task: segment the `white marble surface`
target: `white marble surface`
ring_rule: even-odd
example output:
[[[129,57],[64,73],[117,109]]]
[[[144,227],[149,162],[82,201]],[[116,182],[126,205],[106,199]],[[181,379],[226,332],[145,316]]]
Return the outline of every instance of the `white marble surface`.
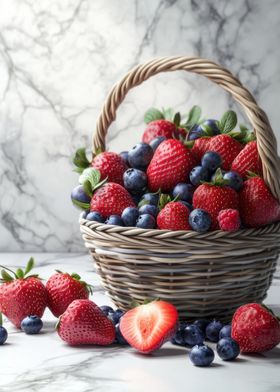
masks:
[[[5,325],[9,331],[8,342],[0,348],[1,367],[0,392],[51,392],[56,391],[71,392],[108,391],[119,392],[145,392],[149,391],[164,392],[187,390],[193,392],[201,392],[210,391],[221,392],[225,391],[230,392],[242,391],[253,392],[278,392],[280,388],[279,366],[280,362],[280,346],[265,354],[241,356],[238,360],[231,363],[225,362],[216,357],[214,365],[209,368],[196,368],[190,362],[187,355],[187,349],[173,346],[168,343],[155,353],[149,356],[138,355],[132,348],[122,348],[118,346],[105,348],[91,347],[69,347],[60,339],[54,330],[55,320],[47,311],[44,316],[45,325],[40,335],[29,336],[15,329],[5,320]],[[46,279],[52,274],[55,268],[70,272],[76,271],[95,287],[92,298],[98,305],[105,304],[110,304],[101,287],[97,276],[94,272],[93,264],[88,255],[80,254],[35,254],[37,265],[36,272]],[[271,305],[280,314],[279,297],[280,287],[280,271],[278,271],[265,303]],[[0,255],[0,264],[12,267],[19,267],[25,262],[29,255],[21,254],[4,254]]]
[[[279,22],[280,4],[278,0],[257,1],[253,0],[237,0],[233,1],[215,0],[202,1],[194,0],[65,0],[61,1],[53,0],[0,0],[0,182],[1,186],[0,207],[0,251],[81,251],[83,247],[77,224],[77,211],[72,207],[69,197],[70,191],[76,184],[77,177],[72,171],[70,157],[77,148],[84,145],[90,146],[90,139],[99,110],[107,93],[113,84],[134,65],[157,56],[168,55],[199,55],[211,58],[230,68],[254,94],[266,111],[279,138],[279,99],[280,77],[279,69],[280,55],[280,26]],[[206,116],[219,117],[227,107],[232,105],[231,98],[203,78],[177,73],[170,75],[157,77],[138,88],[129,95],[118,114],[117,123],[110,129],[109,148],[118,151],[131,146],[138,140],[143,129],[142,116],[148,106],[173,106],[184,112],[196,103],[202,104]]]

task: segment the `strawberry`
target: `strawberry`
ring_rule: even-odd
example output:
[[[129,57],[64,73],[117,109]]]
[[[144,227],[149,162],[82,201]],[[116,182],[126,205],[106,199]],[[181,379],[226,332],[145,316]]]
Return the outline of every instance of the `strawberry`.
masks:
[[[265,307],[256,303],[249,303],[238,308],[234,314],[232,321],[232,329],[231,334],[232,338],[238,342],[241,352],[249,352],[258,353],[270,350],[280,343],[280,326],[279,321],[274,314]]]
[[[243,148],[242,144],[240,143],[232,137],[226,134],[221,134],[211,138],[207,148],[208,151],[212,151],[218,153],[221,157],[223,162],[222,165],[222,169],[226,170],[230,170],[233,161]]]
[[[106,317],[95,303],[87,299],[77,299],[72,302],[61,316],[57,327],[57,331],[61,339],[70,345],[81,345],[85,344],[106,345],[110,345],[115,339],[115,329],[113,323]]]
[[[106,218],[112,215],[121,215],[123,210],[127,207],[135,207],[133,200],[127,190],[118,184],[109,182],[97,189],[94,193],[90,203],[90,210],[99,212],[102,216]]]
[[[252,141],[245,145],[245,146],[236,157],[232,163],[231,170],[236,172],[240,174],[244,179],[246,179],[248,172],[253,172],[262,175],[262,164],[258,153],[256,141]]]
[[[101,180],[106,178],[110,182],[114,182],[123,185],[123,175],[127,168],[125,163],[121,157],[121,156],[113,152],[102,152],[95,156],[92,161],[91,166],[95,168],[100,171],[101,176]]]
[[[24,271],[20,268],[15,272],[12,271],[6,268],[1,271],[2,278],[1,280],[3,284],[0,287],[0,311],[19,329],[21,325],[21,322],[26,316],[35,315],[41,318],[47,305],[47,292],[43,284],[37,275],[28,275],[34,265],[34,261],[31,257]]]
[[[168,139],[169,139],[173,138],[176,133],[177,128],[175,124],[167,120],[160,119],[162,120],[155,120],[150,122],[145,130],[143,134],[142,139],[143,142],[148,144],[155,138],[159,136],[164,136]]]
[[[201,161],[202,158],[204,154],[208,151],[208,147],[211,140],[211,138],[209,137],[200,137],[194,141],[193,148],[192,146],[191,151],[193,155],[197,160],[197,161]]]
[[[57,271],[57,273],[51,276],[48,280],[46,284],[46,288],[48,295],[48,306],[51,311],[55,317],[59,317],[67,308],[71,303],[73,301],[77,299],[87,299],[91,291],[91,286],[84,282],[78,274],[74,273],[73,274],[63,273],[61,271]]]
[[[196,208],[202,209],[208,212],[211,217],[212,222],[210,230],[215,230],[219,229],[218,217],[220,210],[231,209],[238,209],[239,205],[239,201],[237,192],[231,188],[221,185],[215,185],[205,183],[199,186],[195,191],[193,197],[193,206],[196,210]]]
[[[157,217],[157,225],[160,229],[175,230],[190,230],[189,219],[189,210],[186,206],[179,202],[171,202],[167,204],[160,212]]]
[[[159,300],[161,301],[153,301],[136,307],[130,310],[123,315],[120,320],[120,330],[123,336],[130,345],[142,353],[149,353],[161,347],[163,343],[170,339],[175,332],[178,319],[178,314],[176,309],[172,304]]]
[[[241,219],[244,225],[248,227],[258,227],[276,222],[280,219],[280,205],[278,201],[274,198],[269,189],[262,178],[257,176],[254,176],[245,181],[243,187],[239,193],[240,205],[240,211]]]
[[[160,188],[164,192],[171,191],[175,185],[181,182],[185,182],[190,172],[195,165],[196,161],[189,149],[188,149],[179,141],[174,139],[170,139],[162,142],[156,150],[147,170],[148,182],[149,189],[153,192],[157,192]]]

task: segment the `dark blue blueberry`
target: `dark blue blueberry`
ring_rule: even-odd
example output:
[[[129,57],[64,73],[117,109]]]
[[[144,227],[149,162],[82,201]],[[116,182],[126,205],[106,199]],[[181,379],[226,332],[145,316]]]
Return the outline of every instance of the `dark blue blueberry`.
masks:
[[[186,139],[190,141],[195,140],[203,136],[206,136],[206,134],[202,128],[198,125],[194,125],[190,130]]]
[[[207,326],[210,322],[210,320],[204,319],[199,319],[195,321],[194,322],[193,324],[199,327],[204,334],[206,333],[206,328]]]
[[[148,166],[153,156],[153,151],[152,147],[148,144],[144,143],[138,143],[129,151],[128,156],[128,160],[131,167],[135,168],[140,169],[144,168]]]
[[[218,341],[216,349],[219,356],[224,360],[233,360],[238,356],[240,352],[240,348],[238,343],[236,341],[229,337],[224,337],[226,338],[223,338]]]
[[[184,331],[187,325],[188,324],[184,322],[180,322],[176,331],[174,335],[171,340],[172,344],[179,345],[183,346],[185,344],[184,337]]]
[[[219,339],[225,338],[227,337],[231,337],[231,325],[226,325],[220,330],[219,335]]]
[[[211,223],[211,218],[208,212],[205,211],[201,209],[195,209],[190,213],[189,218],[189,223],[192,229],[196,231],[201,233],[206,232],[210,229]]]
[[[155,219],[152,215],[148,214],[143,214],[139,216],[136,223],[136,227],[146,229],[151,229],[155,228],[156,223]]]
[[[189,356],[192,363],[196,366],[210,366],[214,359],[214,352],[209,346],[205,345],[195,345],[191,350]]]
[[[99,223],[103,223],[105,222],[105,218],[99,213],[95,211],[92,211],[88,213],[86,217],[87,220],[101,222]]]
[[[224,173],[223,178],[228,181],[228,186],[232,188],[238,192],[243,186],[243,179],[237,172],[231,171]]]
[[[132,227],[136,225],[136,220],[137,220],[139,216],[139,212],[138,208],[134,207],[128,207],[124,209],[121,216],[123,222],[125,226]]]
[[[146,188],[147,184],[147,177],[146,173],[138,169],[133,168],[129,168],[131,169],[126,170],[123,176],[124,184],[125,188],[130,192],[134,194],[138,194],[143,192]]]
[[[145,204],[139,208],[139,211],[140,215],[145,214],[149,214],[155,217],[157,217],[159,210],[157,206],[150,204]]]
[[[209,341],[214,342],[218,342],[219,338],[219,334],[224,325],[219,321],[214,320],[210,322],[206,328],[206,337]]]
[[[116,339],[117,343],[118,343],[122,345],[128,345],[128,343],[124,337],[123,336],[120,330],[119,324],[117,324],[115,325],[116,335]]]
[[[120,309],[118,309],[112,312],[109,312],[108,317],[113,323],[115,325],[119,323],[120,319],[123,315],[124,313],[125,312]]]
[[[87,215],[89,212],[89,210],[86,210],[82,212],[81,217],[84,219],[86,219]]]
[[[174,188],[172,192],[173,198],[178,197],[178,200],[180,200],[188,202],[192,202],[192,199],[194,191],[194,187],[192,184],[182,183],[178,183]]]
[[[129,166],[128,157],[128,151],[123,151],[118,155],[120,155],[124,162]]]
[[[192,347],[196,345],[200,345],[203,344],[203,343],[205,336],[204,334],[199,327],[193,324],[191,324],[187,326],[184,331],[184,340],[185,344]]]
[[[105,224],[111,225],[124,226],[122,219],[117,215],[111,215],[106,219]]]
[[[152,204],[156,206],[158,206],[159,198],[159,194],[157,193],[145,193],[142,197],[141,201],[145,201],[149,203],[147,204]]]
[[[85,193],[82,185],[78,185],[72,190],[71,194],[71,198],[73,202],[78,201],[76,202],[85,203],[90,203],[91,198]]]
[[[201,123],[199,127],[209,136],[217,135],[220,134],[220,130],[218,126],[218,121],[214,119],[208,119]]]
[[[201,181],[208,181],[209,179],[209,173],[207,169],[202,167],[203,166],[195,166],[190,173],[190,180],[193,185],[196,186],[200,185]]]
[[[135,204],[135,205],[139,205],[138,204],[140,201],[142,197],[142,195],[140,194],[133,195],[133,194],[131,195],[133,200]]]
[[[178,201],[178,202],[184,205],[188,208],[190,212],[193,210],[193,206],[189,203],[185,201],[179,200]]]
[[[2,345],[6,342],[8,335],[6,328],[5,328],[2,326],[0,326],[0,345]]]
[[[108,314],[114,312],[113,308],[109,306],[105,305],[103,305],[99,307],[103,314],[105,314],[106,316],[110,315]]]
[[[43,327],[43,323],[41,319],[37,316],[33,315],[31,315],[24,318],[21,323],[21,329],[27,334],[38,334],[42,328]]]
[[[215,172],[222,164],[222,160],[221,156],[217,153],[212,151],[207,151],[203,156],[201,162],[202,167],[209,170],[211,172]]]
[[[150,142],[150,146],[151,146],[154,152],[155,152],[155,151],[160,144],[164,141],[168,139],[167,138],[163,136],[158,136],[160,137],[157,137]]]

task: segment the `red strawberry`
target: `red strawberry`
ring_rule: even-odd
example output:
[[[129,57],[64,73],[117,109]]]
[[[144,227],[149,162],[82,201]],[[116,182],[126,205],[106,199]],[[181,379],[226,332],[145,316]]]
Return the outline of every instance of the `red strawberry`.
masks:
[[[193,155],[197,160],[197,161],[201,161],[202,158],[204,154],[208,151],[208,147],[211,140],[211,138],[209,137],[202,137],[197,139],[196,139],[192,148],[191,151]]]
[[[262,175],[262,164],[258,153],[256,141],[252,141],[245,145],[245,146],[241,151],[236,157],[232,163],[231,170],[237,172],[245,179],[248,173],[248,171],[258,174]]]
[[[59,317],[67,308],[71,303],[73,301],[77,299],[87,299],[89,296],[89,292],[91,292],[91,286],[86,283],[87,282],[81,281],[79,274],[73,273],[72,275],[58,271],[57,273],[51,276],[48,280],[46,284],[46,288],[48,295],[48,306],[54,316]]]
[[[178,318],[178,314],[176,308],[170,303],[162,301],[152,301],[150,303],[138,306],[128,311],[121,317],[120,324],[120,330],[123,336],[130,345],[142,353],[149,353],[161,347],[163,343],[170,339],[175,332]]]
[[[211,138],[208,147],[208,151],[212,151],[218,153],[221,157],[223,162],[222,167],[222,169],[226,170],[230,170],[233,161],[243,148],[242,144],[241,144],[236,140],[230,136],[226,134],[221,134]]]
[[[240,211],[241,219],[245,226],[250,227],[258,227],[276,222],[280,219],[280,205],[278,201],[273,196],[264,181],[261,177],[256,176],[248,179],[244,184],[239,194],[240,202]]]
[[[61,316],[58,324],[57,331],[62,340],[66,342],[70,345],[81,345],[85,344],[104,345],[102,346],[109,345],[115,340],[115,329],[113,323],[106,317],[95,303],[87,299],[79,299],[73,301],[68,307],[67,309]]]
[[[219,229],[218,215],[221,210],[228,209],[238,209],[239,203],[238,195],[236,191],[226,186],[213,185],[207,184],[201,184],[195,191],[193,197],[193,207],[202,209],[206,211],[210,214],[212,222],[211,226],[211,230],[215,230]]]
[[[93,162],[92,160],[91,166],[95,168],[100,171],[101,175],[101,181],[107,177],[108,182],[114,182],[123,185],[123,174],[127,168],[125,163],[121,157],[117,154],[113,152],[102,152],[94,157]]]
[[[179,202],[171,202],[167,204],[160,212],[157,217],[157,225],[160,229],[175,230],[190,230],[189,220],[189,210],[186,206]]]
[[[164,136],[168,139],[173,138],[174,135],[176,135],[176,131],[177,129],[175,124],[167,120],[155,120],[151,122],[150,122],[145,130],[143,134],[142,139],[143,142],[148,144],[155,138],[159,136]]]
[[[35,315],[41,318],[47,305],[47,292],[44,285],[38,277],[38,275],[32,275],[28,276],[28,274],[34,265],[34,261],[32,257],[29,261],[25,270],[18,269],[15,274],[12,270],[6,269],[1,271],[2,276],[1,280],[3,284],[0,287],[0,311],[19,329],[21,325],[21,322],[26,316]],[[13,274],[14,276],[10,275],[7,270]]]
[[[115,183],[106,183],[101,187],[97,189],[94,193],[90,203],[90,210],[99,212],[103,217],[108,217],[115,214],[120,216],[122,212],[126,207],[135,206],[132,198],[126,189],[120,185]]]
[[[191,152],[180,142],[174,139],[168,139],[170,140],[163,141],[156,150],[147,170],[148,182],[149,188],[153,193],[160,189],[164,192],[171,191],[175,185],[181,182],[185,182],[190,172],[195,165],[196,161]]]
[[[257,353],[267,351],[271,349],[280,343],[280,326],[279,321],[270,311],[260,304],[254,303],[249,303],[238,308],[235,313],[232,320],[232,330],[231,335],[239,344],[241,352],[252,352]]]

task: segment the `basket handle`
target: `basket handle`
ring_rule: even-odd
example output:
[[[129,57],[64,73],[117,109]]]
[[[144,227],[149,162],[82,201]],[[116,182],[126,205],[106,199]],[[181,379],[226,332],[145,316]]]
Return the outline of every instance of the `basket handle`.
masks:
[[[259,154],[262,161],[264,178],[272,193],[280,202],[280,160],[277,154],[277,142],[265,112],[258,106],[254,98],[248,90],[228,70],[209,60],[197,57],[174,57],[167,57],[159,58],[137,66],[125,75],[111,90],[105,102],[97,123],[96,132],[93,137],[93,152],[98,148],[105,149],[105,139],[109,127],[116,117],[116,111],[130,89],[140,84],[152,76],[162,72],[167,72],[183,70],[199,74],[204,76],[219,85],[233,96],[236,101],[242,106],[254,129],[256,135]]]

